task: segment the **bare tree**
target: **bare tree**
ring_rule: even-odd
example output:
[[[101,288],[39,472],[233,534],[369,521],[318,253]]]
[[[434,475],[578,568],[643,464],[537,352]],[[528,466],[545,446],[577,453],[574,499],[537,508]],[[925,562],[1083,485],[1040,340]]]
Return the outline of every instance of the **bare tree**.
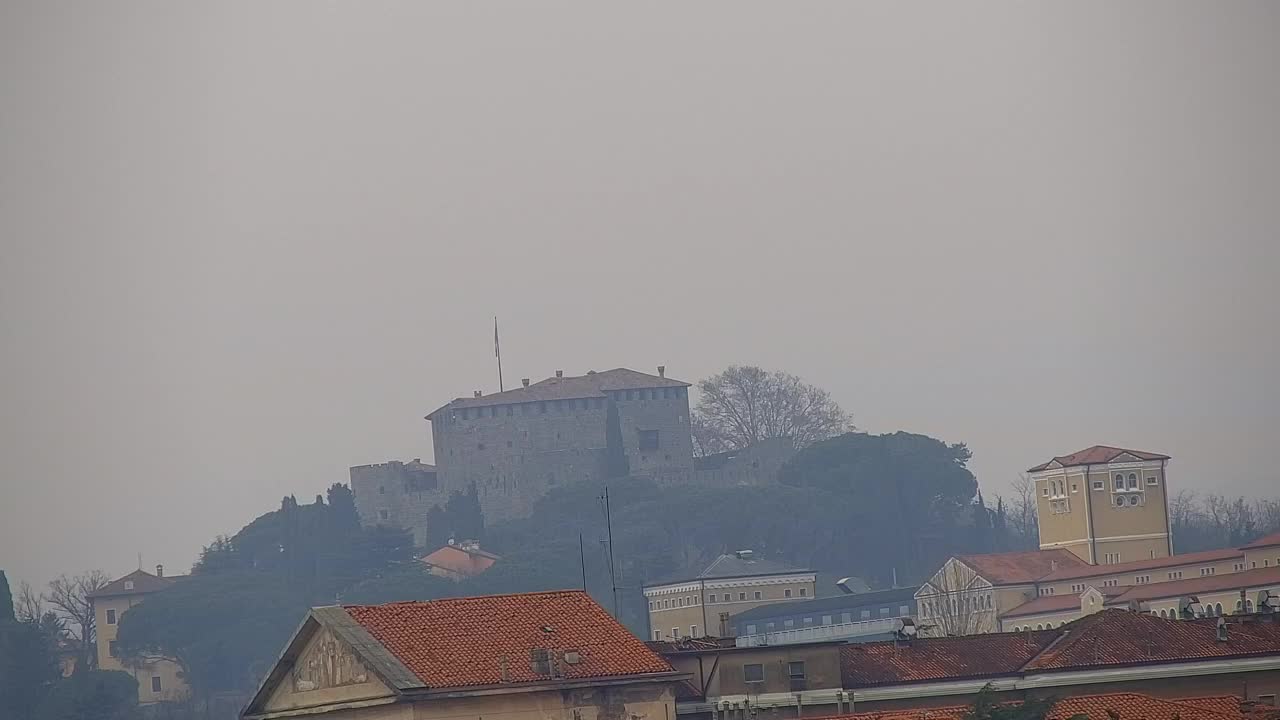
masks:
[[[916,595],[918,610],[922,628],[929,636],[958,636],[997,631],[997,622],[993,602],[992,589],[967,565],[953,557],[926,583]]]
[[[745,448],[766,439],[782,437],[790,438],[798,449],[853,429],[849,415],[842,410],[827,391],[805,383],[798,377],[778,371],[770,372],[754,366],[731,366],[722,372],[699,382],[697,387],[701,394],[695,410],[692,425],[695,444],[702,454]]]
[[[96,665],[96,625],[92,601],[89,595],[109,583],[109,578],[103,571],[93,570],[74,577],[63,575],[50,582],[49,591],[43,598],[65,622],[70,635],[79,645],[78,667],[93,669]]]
[[[1012,483],[1013,493],[1009,515],[1009,521],[1015,531],[1021,538],[1024,544],[1032,548],[1039,546],[1037,501],[1035,491],[1035,486],[1028,475],[1022,474]]]
[[[17,594],[13,598],[15,618],[21,622],[37,623],[44,617],[46,610],[43,597],[33,589],[29,583],[22,581]]]

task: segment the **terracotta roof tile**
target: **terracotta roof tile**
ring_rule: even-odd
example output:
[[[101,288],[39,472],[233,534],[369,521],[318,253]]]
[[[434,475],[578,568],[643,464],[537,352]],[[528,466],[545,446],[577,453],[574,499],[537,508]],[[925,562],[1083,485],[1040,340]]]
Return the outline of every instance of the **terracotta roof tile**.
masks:
[[[689,387],[689,383],[639,372],[625,368],[608,370],[579,376],[551,377],[524,387],[480,397],[458,398],[429,414],[429,418],[445,408],[466,408],[552,400],[603,397],[606,391],[660,388],[680,388]]]
[[[1159,558],[1105,565],[1085,565],[1062,568],[1040,578],[1041,581],[1053,581],[1095,577],[1190,564],[1216,562],[1243,556],[1241,550],[1229,548]]]
[[[1243,718],[1240,699],[1233,696],[1217,696],[1171,700],[1135,693],[1111,693],[1068,697],[1057,701],[1047,715],[1045,720],[1067,720],[1080,714],[1092,720],[1108,720],[1110,711],[1122,718],[1140,718],[1144,720],[1239,720]],[[963,720],[972,708],[963,706],[928,707],[916,709],[900,709],[825,717],[846,720]]]
[[[172,576],[160,577],[141,570],[136,570],[108,584],[88,595],[89,599],[96,598],[152,593],[166,588],[186,576]],[[126,588],[126,583],[131,583],[130,587]]]
[[[1256,549],[1276,546],[1280,546],[1280,532],[1276,532],[1262,537],[1242,547],[1242,549]]]
[[[1168,460],[1169,456],[1157,453],[1100,445],[1096,445],[1064,456],[1055,457],[1051,460],[1029,469],[1028,472],[1036,472],[1046,469],[1055,462],[1065,467],[1100,464],[1107,464],[1123,454],[1132,455],[1143,460]]]
[[[1071,593],[1063,595],[1051,595],[1037,597],[1012,609],[1001,616],[1003,618],[1013,618],[1080,609],[1082,593]],[[1130,586],[1096,587],[1103,596],[1105,601],[1119,597],[1130,590]]]
[[[1089,565],[1069,551],[1062,549],[1054,549],[977,555],[957,555],[957,559],[974,569],[980,576],[994,584],[1017,584],[1030,583],[1052,572],[1067,568],[1085,567]]]
[[[1280,567],[1269,567],[1179,580],[1153,583],[1135,586],[1117,600],[1122,602],[1141,601],[1238,589],[1269,585],[1280,584]]]
[[[1037,631],[1029,633],[1008,633],[917,639],[909,643],[889,641],[852,644],[841,647],[842,677],[846,688],[1008,675],[1013,674],[1058,638],[1058,631]]]
[[[581,659],[575,664],[562,661],[556,663],[566,679],[638,675],[674,672],[671,666],[627,630],[581,590],[459,598],[369,606],[345,606],[346,613],[429,687],[442,688],[545,681],[551,676],[536,674],[531,665],[531,651],[551,650],[558,654],[576,650]]]
[[[447,545],[436,550],[420,559],[425,564],[438,567],[465,577],[471,577],[483,573],[495,564],[500,556],[478,549],[468,549],[458,546]]]
[[[1149,614],[1110,609],[1077,620],[1061,628],[1062,639],[1025,666],[1024,671],[1064,670],[1109,666],[1175,662],[1260,655],[1280,655],[1280,643],[1243,632],[1232,633],[1226,642],[1217,640],[1216,628],[1209,624],[1163,619]]]

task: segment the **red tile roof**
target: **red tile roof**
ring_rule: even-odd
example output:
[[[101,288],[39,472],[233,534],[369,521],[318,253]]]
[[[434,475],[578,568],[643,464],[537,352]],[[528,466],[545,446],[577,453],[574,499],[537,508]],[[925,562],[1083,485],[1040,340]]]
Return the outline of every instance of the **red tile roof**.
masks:
[[[531,665],[531,651],[552,650],[557,656],[574,650],[581,658],[576,664],[561,660],[557,664],[566,679],[630,676],[673,672],[672,666],[646,646],[581,590],[443,599],[372,606],[345,606],[346,613],[430,688],[468,687],[504,683],[547,682],[550,676],[535,673]]]
[[[136,570],[109,583],[87,595],[89,599],[97,598],[152,593],[166,588],[186,576],[168,576],[162,577],[140,570]],[[132,584],[126,589],[126,583]]]
[[[1280,642],[1244,632],[1231,633],[1227,642],[1217,640],[1216,628],[1209,624],[1164,619],[1148,614],[1112,609],[1084,617],[1063,627],[1061,640],[1025,666],[1024,671],[1046,671],[1175,662],[1261,655],[1280,655]]]
[[[1069,551],[1062,549],[1054,549],[977,555],[957,555],[957,559],[969,566],[983,578],[994,584],[1001,585],[1030,583],[1052,572],[1068,568],[1088,567],[1087,563]]]
[[[841,668],[845,688],[997,676],[1014,674],[1058,637],[1058,631],[1038,631],[1029,633],[1008,633],[920,639],[907,643],[890,641],[849,644],[841,648]]]
[[[1139,718],[1145,720],[1239,720],[1243,717],[1240,698],[1232,696],[1217,696],[1194,698],[1166,699],[1135,693],[1111,693],[1068,697],[1057,701],[1047,715],[1045,720],[1067,720],[1081,714],[1091,720],[1108,720],[1113,712],[1121,718]],[[928,707],[917,709],[900,709],[826,717],[846,720],[963,720],[972,709],[967,706]]]
[[[1215,562],[1242,557],[1241,550],[1229,548],[1152,559],[1148,559],[1108,565],[1087,565],[1062,568],[1038,579],[1045,582],[1104,576],[1129,572],[1200,563]]]
[[[1230,620],[1228,641],[1218,641],[1214,621],[1180,621],[1110,608],[1051,630],[938,638],[918,638],[910,642],[888,642],[853,644],[841,648],[841,665],[845,688],[946,681],[1115,666],[1161,664],[1264,655],[1280,656],[1280,615],[1255,616],[1252,622]]]
[[[1171,459],[1166,455],[1155,453],[1100,445],[1096,445],[1067,455],[1055,457],[1051,460],[1031,468],[1027,472],[1036,472],[1046,469],[1055,462],[1064,467],[1069,467],[1110,463],[1121,455],[1128,454],[1143,460],[1164,460]]]
[[[1280,584],[1280,567],[1269,567],[1173,581],[1159,582],[1134,586],[1125,594],[1117,598],[1117,602],[1140,601],[1176,597],[1262,586]]]
[[[1256,549],[1276,546],[1280,546],[1280,532],[1276,532],[1260,538],[1242,547],[1242,549]]]
[[[1074,610],[1080,611],[1082,593],[1068,593],[1070,594],[1041,596],[1022,604],[1003,614],[1001,618],[1013,618]],[[1128,586],[1096,587],[1103,596],[1105,602],[1124,594],[1132,588]]]
[[[449,545],[440,548],[421,559],[424,564],[435,566],[463,577],[470,577],[481,574],[495,564],[498,556],[476,548],[468,549],[458,546]]]

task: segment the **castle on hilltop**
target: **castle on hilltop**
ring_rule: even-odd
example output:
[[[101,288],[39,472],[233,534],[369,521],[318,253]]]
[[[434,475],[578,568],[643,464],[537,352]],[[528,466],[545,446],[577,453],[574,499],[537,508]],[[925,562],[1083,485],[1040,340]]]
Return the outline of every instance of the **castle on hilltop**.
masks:
[[[694,461],[687,383],[666,377],[665,367],[659,365],[656,376],[623,368],[566,377],[562,371],[535,384],[524,378],[520,388],[485,396],[477,390],[472,397],[455,399],[425,416],[431,424],[435,466],[416,460],[351,467],[350,480],[362,524],[387,524],[411,529],[418,545],[425,540],[427,511],[475,485],[487,522],[529,515],[535,501],[553,487],[607,477],[610,434],[633,476],[649,477],[663,484],[757,484],[768,481],[791,452],[789,443]]]

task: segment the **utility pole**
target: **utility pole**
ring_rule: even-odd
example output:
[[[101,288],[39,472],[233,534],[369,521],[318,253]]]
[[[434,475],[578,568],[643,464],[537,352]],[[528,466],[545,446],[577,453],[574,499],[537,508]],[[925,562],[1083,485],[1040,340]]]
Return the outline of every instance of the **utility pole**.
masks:
[[[614,551],[611,524],[611,513],[609,501],[608,488],[605,486],[602,498],[604,502],[606,519],[609,551],[609,560],[611,587],[612,591],[614,615],[615,619],[619,619],[618,594],[618,588],[615,568]]]

